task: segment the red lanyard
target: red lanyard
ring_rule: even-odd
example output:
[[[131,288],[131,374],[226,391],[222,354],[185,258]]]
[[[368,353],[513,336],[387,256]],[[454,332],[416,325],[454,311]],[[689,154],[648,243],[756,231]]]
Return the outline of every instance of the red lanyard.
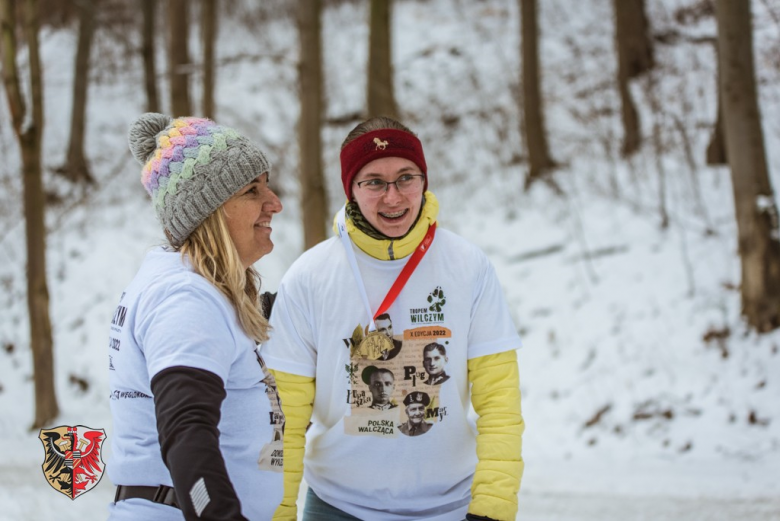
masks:
[[[338,233],[344,246],[348,261],[355,277],[362,300],[370,320],[369,331],[375,331],[376,327],[374,322],[376,317],[384,313],[396,299],[429,248],[435,236],[436,223],[431,224],[423,240],[419,244],[394,283],[376,313],[372,315],[368,298],[352,246],[346,226],[346,211],[343,207],[337,215],[337,225]]]
[[[436,229],[435,221],[429,228],[425,236],[405,265],[398,277],[388,292],[385,298],[379,308],[374,315],[374,321],[380,315],[387,311],[396,299],[429,248],[434,238]]]

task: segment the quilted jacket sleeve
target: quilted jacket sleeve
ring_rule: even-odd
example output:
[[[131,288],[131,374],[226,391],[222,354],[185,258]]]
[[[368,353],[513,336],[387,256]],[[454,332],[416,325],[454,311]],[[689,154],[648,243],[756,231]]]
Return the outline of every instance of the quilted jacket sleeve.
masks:
[[[515,520],[518,508],[517,498],[524,467],[522,456],[522,436],[525,425],[522,417],[518,367],[516,351],[507,351],[501,353],[474,358],[468,361],[468,373],[472,388],[472,404],[479,417],[477,421],[477,450],[478,462],[472,485],[472,499],[468,510],[470,515],[501,521]]]
[[[285,427],[283,443],[284,463],[284,487],[283,500],[273,516],[273,520],[293,521],[297,520],[297,509],[296,502],[303,473],[303,460],[305,448],[305,433],[311,418],[315,393],[315,378],[307,377],[272,370],[280,397],[282,409],[285,416]]]

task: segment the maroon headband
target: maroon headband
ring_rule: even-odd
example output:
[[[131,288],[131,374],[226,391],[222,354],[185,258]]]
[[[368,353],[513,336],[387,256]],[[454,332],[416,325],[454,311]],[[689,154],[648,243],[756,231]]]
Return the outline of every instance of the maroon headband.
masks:
[[[421,142],[418,138],[408,132],[395,129],[381,129],[366,133],[352,141],[343,148],[340,155],[343,187],[348,199],[352,201],[352,182],[357,174],[365,165],[374,160],[386,157],[400,157],[414,162],[425,176],[424,183],[424,191],[427,190],[428,183],[427,176],[427,168]]]

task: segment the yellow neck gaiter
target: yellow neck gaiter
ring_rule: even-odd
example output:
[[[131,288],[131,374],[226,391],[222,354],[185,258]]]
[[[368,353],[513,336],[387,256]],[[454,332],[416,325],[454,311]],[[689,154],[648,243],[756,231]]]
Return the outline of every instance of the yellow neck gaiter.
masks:
[[[430,225],[436,222],[439,208],[438,201],[432,192],[428,191],[424,193],[425,203],[422,208],[420,217],[407,235],[400,239],[380,240],[370,237],[354,226],[353,222],[349,219],[346,220],[346,227],[351,240],[365,253],[380,260],[393,260],[403,258],[411,254],[421,241],[427,232]],[[333,231],[338,234],[337,215],[333,222]]]

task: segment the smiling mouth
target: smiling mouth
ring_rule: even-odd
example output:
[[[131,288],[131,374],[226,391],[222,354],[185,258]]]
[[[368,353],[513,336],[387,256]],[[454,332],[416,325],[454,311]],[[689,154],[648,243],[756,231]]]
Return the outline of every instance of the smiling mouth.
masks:
[[[271,224],[270,221],[268,222],[263,222],[257,223],[256,222],[255,227],[266,228],[271,228]]]
[[[391,213],[383,212],[379,212],[379,215],[386,219],[391,220],[397,220],[401,218],[406,215],[406,213],[410,210],[406,209],[405,209],[398,212]]]

